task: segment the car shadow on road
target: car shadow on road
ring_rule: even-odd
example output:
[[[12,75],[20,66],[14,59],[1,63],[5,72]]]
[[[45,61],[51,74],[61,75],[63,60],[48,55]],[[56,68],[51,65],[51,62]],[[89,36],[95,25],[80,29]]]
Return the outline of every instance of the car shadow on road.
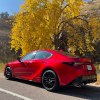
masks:
[[[58,90],[59,91],[53,92],[61,95],[66,95],[69,96],[67,95],[80,98],[84,99],[95,100],[100,100],[100,87],[93,86],[87,85],[80,88],[71,86],[69,86],[63,87]],[[35,87],[43,88],[42,84],[33,82],[31,81],[27,81],[18,79],[14,79],[11,81],[15,81],[23,83],[28,85],[37,86]]]
[[[60,94],[72,96],[85,99],[94,100],[100,100],[100,87],[93,86],[87,85],[82,87],[81,88],[69,86],[61,88],[60,90],[55,93],[58,93]]]
[[[31,81],[24,80],[20,79],[14,78],[10,81],[14,81],[23,83],[29,85],[35,86],[41,88],[42,88],[42,84],[40,83],[38,83]]]

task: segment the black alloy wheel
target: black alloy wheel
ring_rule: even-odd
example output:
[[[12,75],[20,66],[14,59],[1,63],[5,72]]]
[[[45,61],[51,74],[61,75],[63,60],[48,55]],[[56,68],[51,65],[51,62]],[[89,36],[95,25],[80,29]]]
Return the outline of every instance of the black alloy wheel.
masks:
[[[54,71],[50,70],[48,70],[44,72],[42,78],[42,83],[44,88],[49,91],[54,91],[58,89],[59,85],[58,77],[57,76]]]
[[[5,72],[5,77],[10,80],[11,78],[12,80],[12,71],[10,67],[6,67]]]

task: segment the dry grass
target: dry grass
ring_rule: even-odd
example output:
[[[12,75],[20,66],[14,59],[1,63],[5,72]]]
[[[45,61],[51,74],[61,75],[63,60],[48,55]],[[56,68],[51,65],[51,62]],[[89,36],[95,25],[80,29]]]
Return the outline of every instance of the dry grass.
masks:
[[[0,72],[1,74],[4,70],[5,63],[4,65],[4,63],[0,63]]]
[[[96,81],[95,85],[100,85],[100,73],[98,74],[97,75],[97,83]]]
[[[96,67],[97,73],[100,73],[100,63],[97,63],[93,65]]]
[[[95,65],[97,72],[97,83],[96,81],[95,85],[100,85],[100,63],[96,63]]]

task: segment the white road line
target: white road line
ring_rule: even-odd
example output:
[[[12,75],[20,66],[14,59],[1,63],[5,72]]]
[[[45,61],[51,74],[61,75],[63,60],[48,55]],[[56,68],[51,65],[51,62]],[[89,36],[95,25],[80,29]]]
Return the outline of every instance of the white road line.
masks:
[[[28,98],[24,96],[17,94],[7,90],[0,88],[0,91],[6,93],[20,98],[26,100],[34,100],[29,98]]]

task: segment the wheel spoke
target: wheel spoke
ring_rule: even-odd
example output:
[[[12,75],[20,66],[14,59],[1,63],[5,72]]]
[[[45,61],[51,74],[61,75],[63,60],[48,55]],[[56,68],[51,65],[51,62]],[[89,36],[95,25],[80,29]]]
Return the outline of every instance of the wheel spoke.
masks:
[[[55,78],[51,78],[52,81],[55,81]]]
[[[44,77],[44,80],[48,80],[48,78],[46,77]]]

